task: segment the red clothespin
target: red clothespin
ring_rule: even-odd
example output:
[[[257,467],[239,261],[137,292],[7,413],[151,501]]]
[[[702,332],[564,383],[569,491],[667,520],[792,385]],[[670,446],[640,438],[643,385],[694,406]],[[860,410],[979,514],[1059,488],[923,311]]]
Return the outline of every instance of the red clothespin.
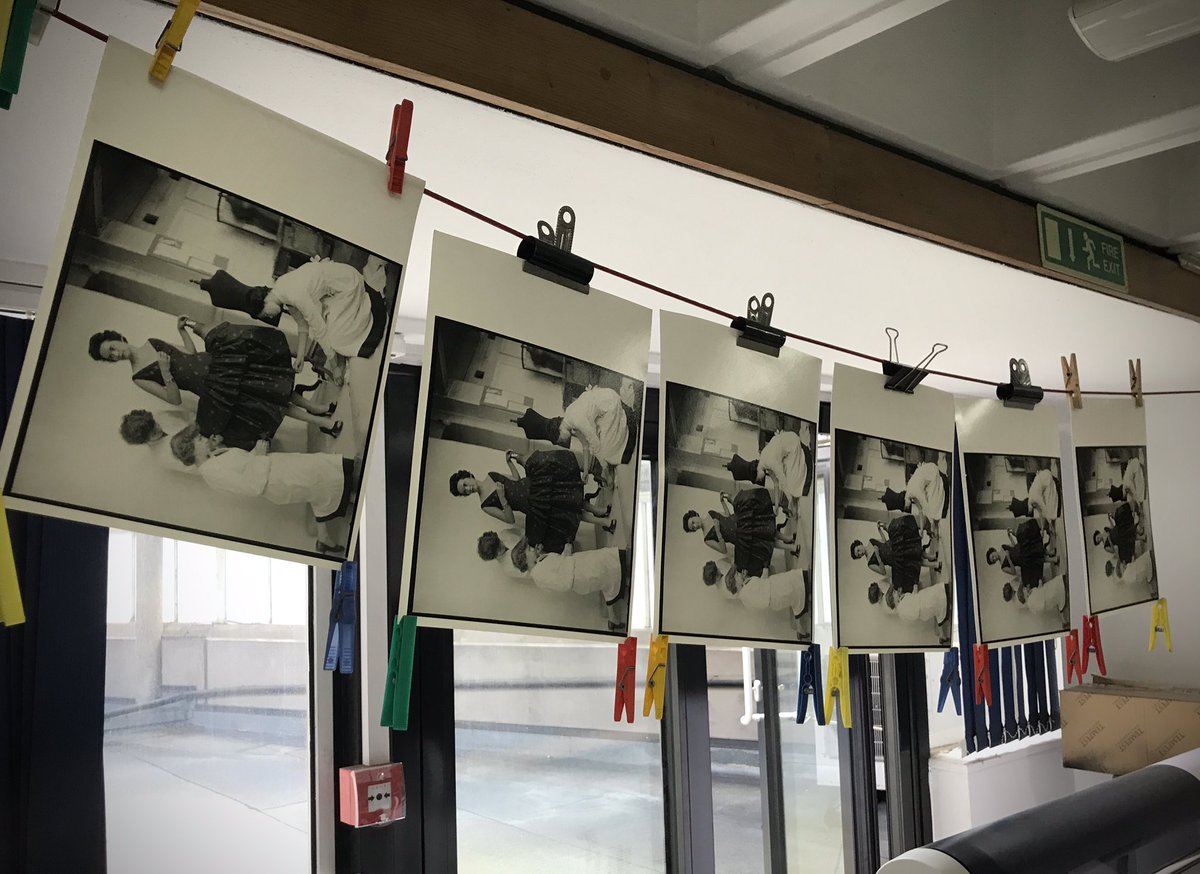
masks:
[[[628,723],[634,722],[635,687],[636,683],[637,638],[631,636],[617,646],[616,684],[615,689],[614,722],[620,722],[623,713]]]
[[[389,171],[388,182],[389,193],[402,194],[414,106],[412,101],[405,99],[394,108],[388,149],[386,159]]]
[[[991,677],[989,655],[989,647],[985,644],[975,644],[973,649],[975,702],[977,706],[985,703],[990,707],[992,700]]]
[[[1082,643],[1081,647],[1082,665],[1081,677],[1087,673],[1090,653],[1094,653],[1099,675],[1106,676],[1106,670],[1100,633],[1100,620],[1098,615],[1084,615],[1082,619]]]
[[[1078,682],[1083,682],[1085,669],[1081,660],[1080,638],[1078,629],[1072,629],[1065,637],[1066,671],[1066,683],[1071,684],[1073,675]],[[1082,659],[1086,659],[1086,652],[1082,654]],[[1087,633],[1085,624],[1085,640]]]

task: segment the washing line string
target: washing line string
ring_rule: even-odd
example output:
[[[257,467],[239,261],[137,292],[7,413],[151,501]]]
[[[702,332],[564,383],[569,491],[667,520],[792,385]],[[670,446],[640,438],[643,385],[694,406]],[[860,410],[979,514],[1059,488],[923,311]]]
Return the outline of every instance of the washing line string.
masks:
[[[592,262],[595,269],[611,276],[647,290],[731,321],[738,316],[719,308],[599,263]],[[521,240],[527,235],[515,228],[426,187],[424,195]],[[780,329],[788,337],[809,345],[819,347],[878,364],[890,363],[888,359],[819,339]],[[993,380],[941,370],[922,368],[927,375],[994,387],[1004,384]],[[52,10],[51,16],[103,42],[109,41],[107,35],[57,10]],[[1200,394],[1200,389],[1179,390],[1143,391],[1143,396],[1187,395]],[[1080,394],[1096,396],[1129,396],[1130,391],[1083,390]],[[1043,387],[1044,393],[1069,394],[1068,389]]]

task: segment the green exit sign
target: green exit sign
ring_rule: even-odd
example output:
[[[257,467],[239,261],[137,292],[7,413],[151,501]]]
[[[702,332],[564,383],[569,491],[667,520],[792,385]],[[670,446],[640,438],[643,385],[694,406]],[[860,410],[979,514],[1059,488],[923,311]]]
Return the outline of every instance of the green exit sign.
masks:
[[[1119,236],[1073,217],[1063,214],[1039,204],[1037,213],[1042,265],[1049,269],[1123,291],[1128,291],[1124,245],[1123,239]]]

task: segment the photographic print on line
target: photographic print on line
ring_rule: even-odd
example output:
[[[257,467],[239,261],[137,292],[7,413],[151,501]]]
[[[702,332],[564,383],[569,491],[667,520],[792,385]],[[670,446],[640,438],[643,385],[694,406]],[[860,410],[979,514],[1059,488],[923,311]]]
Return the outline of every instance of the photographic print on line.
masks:
[[[46,290],[46,314],[23,375],[24,405],[13,420],[5,493],[13,503],[43,512],[335,566],[346,558],[353,543],[363,469],[388,354],[403,264],[295,217],[258,189],[222,187],[196,175],[220,163],[161,145],[178,159],[167,165],[99,140],[85,138],[84,164],[56,284]],[[261,120],[262,140],[241,156],[253,162],[255,150],[303,144],[308,133],[200,80],[181,74],[171,99],[191,108],[235,105],[232,114]],[[322,144],[295,162],[296,178],[344,172],[350,192],[379,162]],[[103,107],[119,99],[137,101],[123,71],[139,65],[145,55],[120,45],[106,57],[95,101]],[[395,218],[411,230],[416,204],[390,205]],[[109,115],[94,108],[89,124],[107,130]],[[226,162],[240,156],[222,145]]]
[[[1054,409],[1042,404],[1031,410],[1008,408],[997,399],[956,399],[958,438],[962,461],[964,506],[968,523],[977,642],[991,645],[1027,642],[1059,636],[1071,627],[1070,593],[1058,421]]]
[[[412,613],[451,624],[486,623],[588,634],[625,636],[629,627],[645,366],[623,369],[567,352],[580,337],[583,354],[602,344],[610,312],[640,319],[641,310],[594,291],[587,296],[521,272],[517,258],[438,234],[431,277],[431,311],[474,311],[475,321],[433,314],[418,420],[425,423],[410,539],[411,567],[409,601]],[[557,337],[557,345],[530,340],[542,318],[543,338]],[[545,331],[560,311],[571,314],[558,331]]]
[[[1154,552],[1144,411],[1127,398],[1087,399],[1082,409],[1071,411],[1072,428],[1086,562],[1090,613],[1095,614],[1156,600],[1160,597]]]
[[[737,332],[722,324],[664,312],[660,324],[663,381],[660,424],[662,488],[659,565],[659,631],[671,636],[796,646],[812,642],[813,511],[816,486],[816,418],[819,401],[820,360],[785,347],[778,358],[736,346]]]
[[[883,376],[839,365],[835,367],[833,406],[833,513],[836,596],[835,645],[863,651],[941,650],[950,646],[952,622],[952,534],[951,530],[953,397],[922,386],[912,396],[883,389]]]

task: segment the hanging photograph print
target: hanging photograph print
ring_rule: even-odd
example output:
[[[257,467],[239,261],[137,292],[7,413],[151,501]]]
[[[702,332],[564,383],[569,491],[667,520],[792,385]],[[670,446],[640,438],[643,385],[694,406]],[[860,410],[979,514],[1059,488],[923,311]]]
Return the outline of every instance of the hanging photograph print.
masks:
[[[1095,614],[1156,600],[1160,597],[1153,541],[1144,409],[1136,407],[1131,398],[1088,398],[1081,409],[1070,411],[1087,568],[1089,613]]]
[[[992,645],[1028,642],[1062,635],[1071,626],[1071,618],[1058,420],[1054,408],[1042,404],[1030,410],[1007,408],[998,399],[956,399],[957,431],[962,462],[964,503],[968,524],[977,642]]]
[[[408,611],[435,624],[503,626],[587,635],[624,636],[628,633],[645,383],[651,319],[650,310],[592,289],[588,295],[524,272],[518,258],[437,232],[433,245],[425,361],[417,419],[424,432],[415,450],[407,548]]]
[[[402,198],[388,196],[381,163],[180,70],[162,88],[148,81],[149,56],[112,40],[105,53],[55,254],[5,446],[5,500],[15,508],[333,566],[352,553],[359,510],[358,497],[390,348],[392,324],[422,185],[410,179]]]
[[[920,385],[912,395],[884,389],[884,375],[836,364],[832,400],[832,513],[834,537],[832,556],[835,585],[835,645],[855,650],[877,652],[945,649],[950,646],[952,619],[951,451],[953,446],[954,402],[951,394]]]
[[[816,426],[819,404],[820,361],[786,346],[777,358],[737,345],[738,332],[725,325],[663,311],[660,315],[662,385],[660,391],[660,490],[658,631],[672,636],[781,646],[811,643],[813,511],[816,480]]]

